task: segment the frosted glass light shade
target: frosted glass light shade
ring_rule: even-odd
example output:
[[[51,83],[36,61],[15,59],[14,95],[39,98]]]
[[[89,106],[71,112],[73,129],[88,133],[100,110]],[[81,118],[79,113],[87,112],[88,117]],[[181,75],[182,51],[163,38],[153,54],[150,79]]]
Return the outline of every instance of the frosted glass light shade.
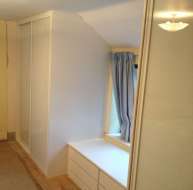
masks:
[[[176,32],[177,31],[182,30],[189,26],[189,24],[187,23],[179,22],[175,22],[167,21],[167,22],[159,24],[159,27],[163,29],[164,30],[172,32]]]

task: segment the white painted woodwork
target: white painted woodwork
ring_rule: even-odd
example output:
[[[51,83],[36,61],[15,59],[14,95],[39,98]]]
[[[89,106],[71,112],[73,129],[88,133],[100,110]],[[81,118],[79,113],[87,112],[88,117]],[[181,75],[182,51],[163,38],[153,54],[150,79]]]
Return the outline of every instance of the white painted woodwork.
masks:
[[[71,160],[69,160],[68,163],[68,170],[72,173],[76,175],[82,182],[83,184],[91,190],[97,190],[98,184],[98,180],[94,179],[90,174],[86,167],[83,166]],[[81,186],[80,187],[81,189]]]
[[[112,178],[122,185],[122,186],[127,187],[128,172],[129,158],[129,153],[114,145],[109,143],[102,139],[93,139],[91,140],[83,141],[74,143],[70,143],[70,149],[72,148],[71,147],[81,154],[82,155],[92,163],[96,165],[100,170],[106,173]],[[119,163],[118,165],[116,164]]]
[[[19,129],[21,117],[20,112],[20,103],[21,81],[20,68],[21,64],[20,57],[20,53],[19,32],[19,28],[16,22],[12,21],[6,21],[7,27],[7,41],[8,61],[8,133],[15,133],[17,129]]]
[[[31,77],[31,148],[32,158],[37,162],[39,166],[45,170],[46,166],[46,162],[45,162],[47,155],[47,138],[48,118],[48,114],[49,80],[49,67],[50,33],[50,18],[42,18],[44,19],[37,20],[32,22],[32,54]]]
[[[68,174],[70,178],[71,179],[72,179],[75,184],[82,190],[90,190],[89,187],[88,187],[81,181],[79,177],[77,177],[76,172],[74,174],[72,170],[70,170],[69,169]]]
[[[30,148],[30,115],[31,95],[30,91],[31,91],[30,80],[30,76],[31,56],[31,23],[27,23],[20,26],[20,37],[21,55],[20,59],[21,63],[21,75],[20,79],[21,83],[21,94],[20,98],[21,106],[21,122],[19,131],[20,135],[20,140],[29,150]]]
[[[112,52],[115,53],[124,53],[122,52],[130,53],[134,53],[132,54],[138,55],[139,53],[139,48],[112,48]]]
[[[49,68],[50,38],[50,19],[45,17],[46,18],[37,19],[33,21],[28,20],[20,25],[20,32],[21,54],[21,126],[19,129],[20,137],[19,135],[19,140],[22,145],[31,155],[33,159],[41,169],[45,172],[46,170],[47,143],[48,112],[48,102]]]
[[[71,161],[82,167],[85,172],[92,178],[94,173],[94,179],[98,182],[97,183],[106,189],[119,190],[123,190],[127,188],[128,170],[129,157],[128,152],[124,151],[117,147],[101,139],[95,139],[74,143],[70,143],[68,150],[68,167],[70,168]],[[76,176],[83,182],[83,175]],[[95,169],[98,175],[95,174]],[[69,176],[69,169],[68,174]]]
[[[107,190],[101,185],[99,185],[99,190]]]
[[[89,174],[91,176],[95,179],[97,180],[98,178],[99,173],[99,169],[93,164],[90,162],[79,153],[75,150],[73,148],[69,148],[68,158],[69,160],[73,160],[75,162],[80,166],[84,168],[86,168],[86,170]]]
[[[7,95],[8,97],[7,88],[7,42],[6,29],[6,25],[5,21],[0,21],[0,140],[6,140],[7,136],[7,127],[8,123],[7,106],[8,102],[7,101]]]
[[[125,190],[125,188],[119,184],[114,180],[107,175],[103,172],[101,170],[99,177],[99,184],[103,186],[105,189],[118,190]]]

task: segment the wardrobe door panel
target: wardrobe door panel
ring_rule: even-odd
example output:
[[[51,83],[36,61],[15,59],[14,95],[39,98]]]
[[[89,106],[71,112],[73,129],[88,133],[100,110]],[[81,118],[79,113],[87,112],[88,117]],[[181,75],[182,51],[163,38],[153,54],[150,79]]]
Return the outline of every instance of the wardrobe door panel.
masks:
[[[7,57],[6,32],[6,25],[4,21],[0,21],[0,140],[5,140],[7,137]]]
[[[48,115],[48,97],[49,75],[49,50],[50,44],[49,40],[50,36],[50,20],[48,17],[43,19],[32,22],[32,64],[31,73],[32,71],[31,82],[32,93],[31,98],[31,114],[32,136],[32,156],[41,169],[45,171],[47,144],[47,137]]]
[[[20,26],[20,30],[21,48],[21,119],[20,136],[20,140],[23,145],[29,150],[30,148],[30,100],[30,74],[31,54],[31,25],[32,24],[28,23]]]

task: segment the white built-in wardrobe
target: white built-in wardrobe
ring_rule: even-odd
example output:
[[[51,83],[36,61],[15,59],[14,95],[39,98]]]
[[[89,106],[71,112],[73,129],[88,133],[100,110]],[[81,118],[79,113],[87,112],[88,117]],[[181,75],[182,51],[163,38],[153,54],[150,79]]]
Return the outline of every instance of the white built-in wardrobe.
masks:
[[[48,116],[49,92],[49,83],[50,59],[50,28],[51,24],[49,15],[44,15],[40,18],[25,21],[22,23],[20,23],[21,55],[21,118],[20,141],[31,154],[32,158],[37,162],[42,169],[45,169],[45,165],[47,145],[47,138]]]
[[[66,173],[66,163],[67,159],[66,152],[66,146],[68,142],[85,139],[102,137],[103,133],[103,115],[108,72],[108,64],[110,61],[109,47],[103,39],[77,15],[69,13],[55,12],[51,11],[40,15],[25,19],[19,22],[21,55],[21,125],[18,130],[17,137],[18,142],[28,151],[32,158],[47,176],[52,176]]]
[[[0,140],[6,140],[7,138],[7,128],[8,122],[7,124],[8,112],[7,97],[8,95],[7,90],[8,86],[7,81],[7,70],[8,66],[7,61],[7,45],[6,26],[6,22],[0,20]]]

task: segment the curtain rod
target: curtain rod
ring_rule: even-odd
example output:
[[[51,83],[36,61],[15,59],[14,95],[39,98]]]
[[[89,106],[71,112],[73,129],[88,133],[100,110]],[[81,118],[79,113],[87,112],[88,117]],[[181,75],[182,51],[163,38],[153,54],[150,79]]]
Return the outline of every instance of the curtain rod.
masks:
[[[112,48],[112,52],[114,53],[127,52],[134,53],[136,55],[140,54],[139,53],[139,48]]]
[[[139,54],[139,48],[112,48],[112,53],[124,53],[122,52],[126,53],[129,52],[127,53],[132,53],[136,55],[137,57]],[[138,62],[134,64],[136,69],[138,68]]]

